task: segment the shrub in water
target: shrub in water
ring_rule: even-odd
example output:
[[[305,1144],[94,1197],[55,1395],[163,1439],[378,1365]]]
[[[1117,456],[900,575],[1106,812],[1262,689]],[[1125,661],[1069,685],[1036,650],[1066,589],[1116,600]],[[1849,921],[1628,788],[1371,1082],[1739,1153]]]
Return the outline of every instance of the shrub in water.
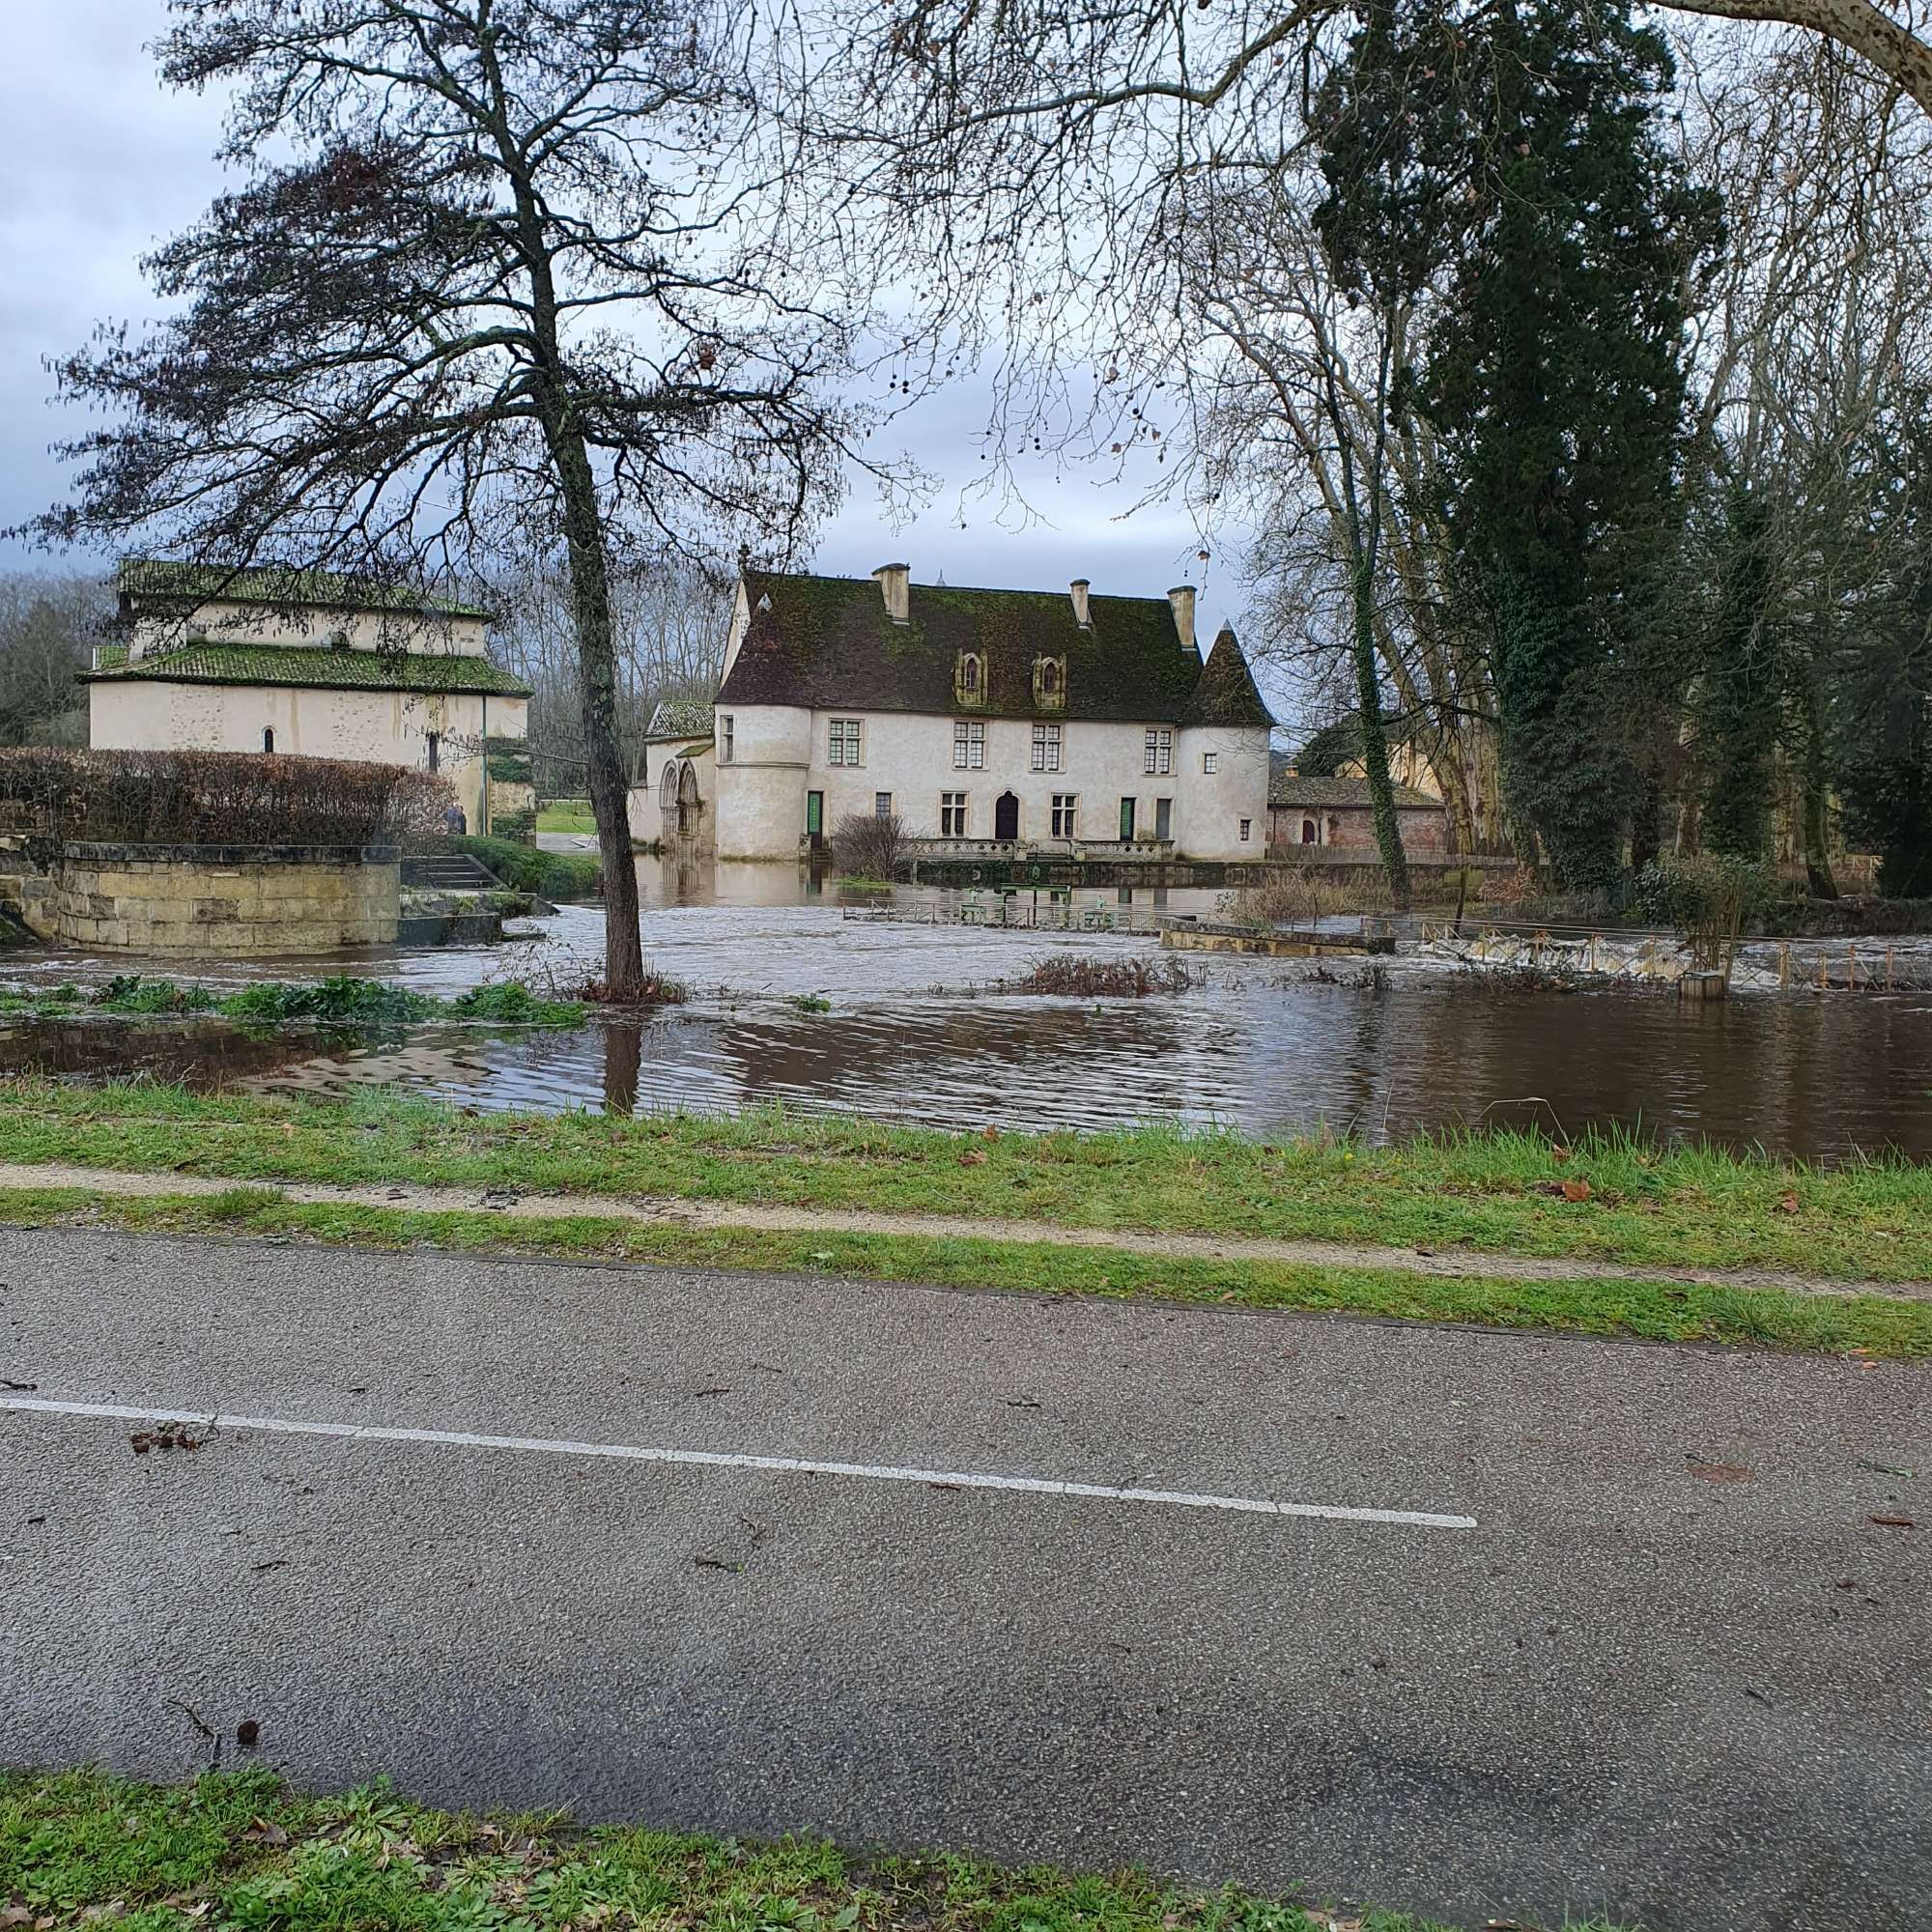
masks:
[[[338,976],[318,981],[298,983],[263,982],[246,988],[222,1002],[222,1012],[234,1018],[263,1021],[309,1020],[324,1025],[356,1026],[390,1025],[424,1019],[436,1011],[439,1003],[418,991],[374,980]]]
[[[542,999],[520,982],[514,981],[478,986],[461,995],[451,1003],[451,1011],[465,1018],[513,1026],[580,1027],[585,1022],[585,1010],[580,1002]]]

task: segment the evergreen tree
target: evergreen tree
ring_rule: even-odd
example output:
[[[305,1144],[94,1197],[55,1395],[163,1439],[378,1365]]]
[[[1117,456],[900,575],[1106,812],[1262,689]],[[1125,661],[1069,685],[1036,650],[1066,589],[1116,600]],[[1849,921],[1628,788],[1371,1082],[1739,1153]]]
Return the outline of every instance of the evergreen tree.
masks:
[[[1643,636],[1661,567],[1678,529],[1677,476],[1685,393],[1685,286],[1718,237],[1715,201],[1690,186],[1658,126],[1673,75],[1665,45],[1617,3],[1582,11],[1551,0],[1503,0],[1478,9],[1375,0],[1326,103],[1327,234],[1371,286],[1395,273],[1416,292],[1434,283],[1443,301],[1415,378],[1442,445],[1447,511],[1466,560],[1466,590],[1491,634],[1510,815],[1544,845],[1563,885],[1589,890],[1614,885],[1639,787],[1623,722],[1650,709]]]
[[[1701,821],[1704,845],[1714,851],[1754,861],[1768,856],[1773,766],[1780,736],[1782,696],[1786,678],[1772,619],[1769,519],[1762,502],[1743,485],[1734,485],[1728,494],[1721,535],[1719,591],[1694,708],[1704,773]]]

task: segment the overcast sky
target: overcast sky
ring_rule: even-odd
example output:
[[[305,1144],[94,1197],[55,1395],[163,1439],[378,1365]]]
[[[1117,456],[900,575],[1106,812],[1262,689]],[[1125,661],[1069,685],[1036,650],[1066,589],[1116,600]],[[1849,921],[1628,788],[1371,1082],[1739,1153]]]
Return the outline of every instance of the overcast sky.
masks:
[[[80,346],[100,320],[151,318],[156,306],[136,265],[153,242],[191,221],[221,185],[212,155],[218,136],[218,102],[161,91],[147,47],[166,24],[165,0],[3,0],[10,26],[0,78],[0,168],[15,189],[0,203],[0,375],[6,401],[0,419],[0,527],[16,523],[62,494],[61,469],[46,444],[75,420],[54,405],[43,358]],[[868,493],[856,494],[823,534],[814,562],[819,569],[860,575],[888,560],[909,560],[916,580],[1049,588],[1085,575],[1097,592],[1154,594],[1184,579],[1204,583],[1203,624],[1239,615],[1233,575],[1197,559],[1198,536],[1183,515],[1166,511],[1121,520],[1129,497],[1076,474],[1030,476],[1027,497],[1046,520],[1020,530],[1000,528],[993,504],[960,501],[959,490],[982,466],[975,433],[984,417],[984,389],[965,384],[923,405],[906,422],[923,467],[946,477],[947,488],[910,528],[895,532]],[[36,561],[17,547],[0,554],[8,567]]]

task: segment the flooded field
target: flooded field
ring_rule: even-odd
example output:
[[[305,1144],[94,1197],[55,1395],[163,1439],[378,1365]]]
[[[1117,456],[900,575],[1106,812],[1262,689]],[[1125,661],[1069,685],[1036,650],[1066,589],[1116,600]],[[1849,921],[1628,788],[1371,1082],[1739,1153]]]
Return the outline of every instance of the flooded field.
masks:
[[[129,1071],[254,1091],[407,1090],[486,1108],[732,1108],[760,1101],[961,1127],[1087,1127],[1156,1118],[1223,1122],[1258,1133],[1327,1127],[1381,1138],[1456,1124],[1538,1122],[1566,1134],[1611,1122],[1823,1158],[1888,1146],[1932,1158],[1932,995],[1798,995],[1683,1009],[1667,992],[1530,993],[1404,958],[1372,975],[1366,964],[1206,959],[1204,982],[1180,994],[1100,1002],[1018,996],[994,990],[1048,952],[1144,953],[1152,942],[1118,934],[1036,934],[846,918],[836,896],[806,895],[787,867],[793,902],[678,904],[660,889],[643,917],[651,961],[694,989],[690,1002],[640,1023],[601,1019],[578,1033],[511,1034],[448,1025],[363,1040],[287,1033],[246,1036],[215,1023],[21,1022],[0,1028],[0,1071],[36,1067],[69,1078]],[[440,994],[507,978],[567,992],[601,965],[601,913],[570,907],[497,950],[404,952],[355,967]],[[6,968],[14,980],[95,980],[135,964],[31,954]],[[214,986],[344,970],[340,959],[215,966],[194,976]]]

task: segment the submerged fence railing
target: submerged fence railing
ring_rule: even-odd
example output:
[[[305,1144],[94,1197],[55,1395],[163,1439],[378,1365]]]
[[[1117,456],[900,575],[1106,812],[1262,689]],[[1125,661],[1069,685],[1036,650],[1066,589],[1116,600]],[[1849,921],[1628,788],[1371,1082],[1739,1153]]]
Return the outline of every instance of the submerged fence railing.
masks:
[[[1111,932],[1154,935],[1172,915],[1164,909],[1120,903],[1112,895],[1101,892],[1083,894],[1075,889],[922,888],[920,898],[841,903],[841,917],[847,921],[932,926],[962,925],[1061,932]]]

